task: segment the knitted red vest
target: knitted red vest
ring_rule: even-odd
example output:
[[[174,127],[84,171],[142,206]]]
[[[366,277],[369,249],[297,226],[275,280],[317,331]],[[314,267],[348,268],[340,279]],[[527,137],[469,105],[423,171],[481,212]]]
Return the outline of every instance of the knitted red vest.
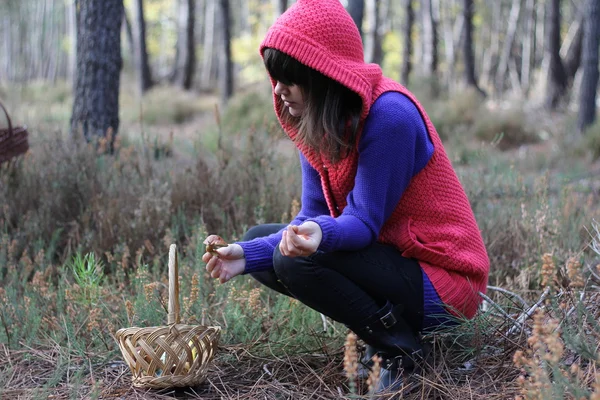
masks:
[[[479,292],[485,292],[489,269],[489,260],[469,202],[446,154],[438,134],[422,106],[408,90],[393,80],[383,77],[379,65],[364,63],[362,43],[354,22],[338,0],[299,0],[281,16],[270,29],[261,46],[261,54],[265,47],[275,48],[290,55],[306,65],[336,80],[359,94],[363,100],[362,123],[366,117],[372,105],[381,94],[388,91],[397,91],[409,97],[420,111],[434,146],[433,155],[424,169],[414,176],[395,209],[380,231],[379,241],[396,246],[407,257],[417,259],[435,287],[441,299],[455,313],[469,318],[474,315],[480,302]],[[309,162],[320,173],[322,186],[331,215],[335,217],[342,213],[347,204],[346,199],[354,185],[359,155],[358,144],[349,156],[334,164],[329,163],[321,154],[299,146]],[[286,133],[294,140],[297,132],[292,126],[286,125],[281,116],[285,110],[278,108],[275,101],[277,115]]]

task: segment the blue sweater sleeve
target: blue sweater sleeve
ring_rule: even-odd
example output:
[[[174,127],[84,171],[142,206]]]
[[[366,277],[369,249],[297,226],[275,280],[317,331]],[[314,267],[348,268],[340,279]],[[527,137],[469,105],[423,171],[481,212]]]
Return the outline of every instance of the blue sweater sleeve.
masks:
[[[298,225],[310,218],[328,214],[329,213],[325,198],[321,187],[320,178],[317,171],[310,165],[304,156],[300,152],[300,160],[302,172],[302,187],[301,208],[298,214],[290,224],[293,225]],[[269,269],[273,267],[272,260],[274,249],[281,240],[282,234],[282,230],[263,238],[258,238],[245,242],[237,242],[243,248],[246,261],[246,273]]]
[[[422,117],[412,101],[399,92],[388,92],[379,97],[372,106],[364,127],[359,143],[359,154],[357,174],[354,187],[347,197],[347,205],[340,216],[336,218],[324,214],[311,219],[319,224],[323,232],[323,237],[319,250],[326,252],[342,250],[354,250],[362,248],[377,240],[382,227],[393,211],[411,180],[427,163],[433,153],[433,145],[428,134]]]

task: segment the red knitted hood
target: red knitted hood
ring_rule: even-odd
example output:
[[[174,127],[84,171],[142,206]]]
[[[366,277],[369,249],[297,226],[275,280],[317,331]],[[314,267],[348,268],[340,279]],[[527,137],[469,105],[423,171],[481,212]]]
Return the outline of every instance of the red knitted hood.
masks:
[[[291,56],[303,64],[318,71],[342,84],[360,95],[363,101],[362,119],[366,118],[373,100],[373,90],[382,77],[381,68],[376,64],[368,64],[364,62],[363,46],[359,32],[354,22],[339,0],[299,0],[278,18],[269,30],[260,47],[261,57],[266,47],[274,48]],[[281,110],[275,110],[281,122]],[[277,83],[272,80],[273,87]],[[287,132],[289,127],[284,126]]]

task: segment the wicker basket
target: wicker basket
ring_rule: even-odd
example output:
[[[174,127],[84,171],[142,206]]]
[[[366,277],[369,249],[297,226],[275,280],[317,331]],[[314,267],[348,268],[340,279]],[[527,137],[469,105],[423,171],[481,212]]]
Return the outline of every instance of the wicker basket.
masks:
[[[148,327],[144,328],[132,327],[118,330],[115,335],[123,356],[133,375],[132,382],[135,387],[158,389],[177,387],[195,386],[204,381],[209,363],[215,354],[221,331],[220,327],[216,326],[186,325],[180,324],[179,303],[178,264],[176,246],[171,244],[169,254],[169,283],[168,326]]]
[[[8,124],[8,128],[0,128],[0,164],[20,155],[26,153],[29,148],[28,139],[28,132],[26,126],[21,126],[13,127],[11,120],[6,109],[0,101],[0,107],[4,112]]]

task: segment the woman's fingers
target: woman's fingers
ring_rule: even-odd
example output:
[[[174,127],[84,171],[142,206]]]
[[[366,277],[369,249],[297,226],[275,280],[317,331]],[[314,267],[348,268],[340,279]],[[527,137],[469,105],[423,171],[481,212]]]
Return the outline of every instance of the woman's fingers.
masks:
[[[282,239],[279,246],[281,254],[285,256],[289,256],[289,252],[287,242],[288,242],[287,235],[287,230],[284,230],[282,233]]]
[[[288,226],[282,233],[282,239],[280,243],[280,251],[282,255],[290,257],[306,256],[312,253],[306,246],[305,241],[296,234],[297,227],[293,226]]]
[[[290,226],[288,229],[289,234],[288,235],[290,242],[291,246],[295,248],[302,251],[306,251],[306,240],[301,238],[297,233],[297,228],[299,227],[294,227]]]
[[[225,283],[231,279],[231,277],[228,271],[224,270],[220,273],[219,280],[221,284]]]
[[[203,254],[202,259],[203,262],[208,263],[214,256],[210,253],[207,252]]]
[[[218,257],[210,256],[211,257],[206,263],[206,270],[211,274],[216,267],[219,261]]]
[[[221,264],[217,264],[212,270],[211,275],[212,278],[218,278],[221,276],[222,268]]]

